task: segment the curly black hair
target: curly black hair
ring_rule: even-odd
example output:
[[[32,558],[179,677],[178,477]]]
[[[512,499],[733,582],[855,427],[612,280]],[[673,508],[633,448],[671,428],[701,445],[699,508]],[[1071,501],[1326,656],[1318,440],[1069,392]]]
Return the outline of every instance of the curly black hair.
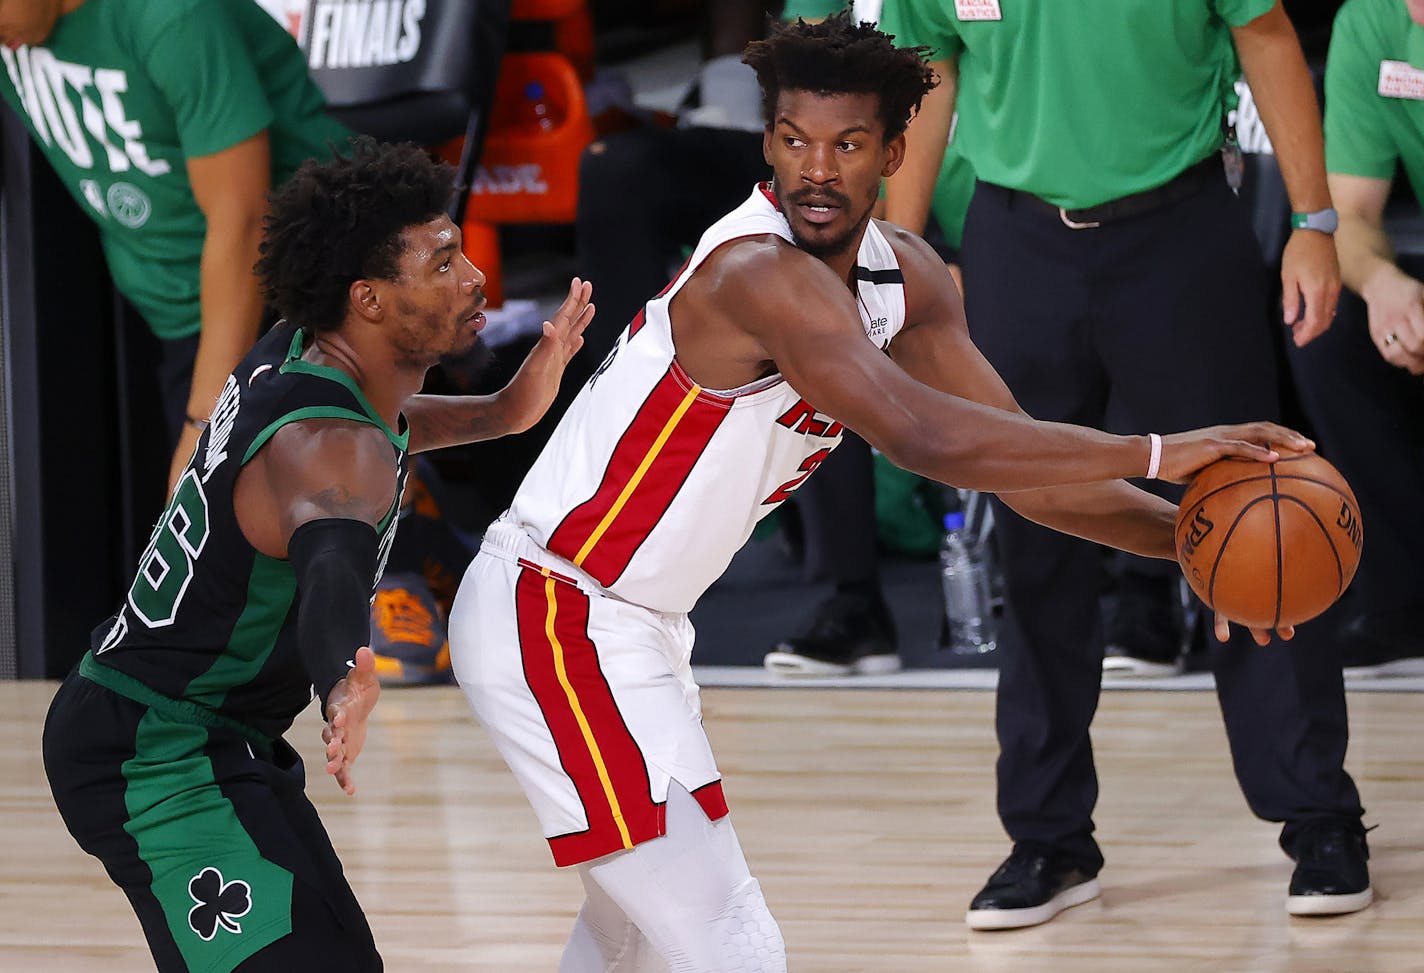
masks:
[[[755,69],[762,92],[764,121],[768,127],[774,125],[776,104],[781,90],[795,90],[826,94],[878,94],[880,101],[879,112],[887,141],[905,131],[913,111],[917,111],[925,94],[938,83],[925,60],[931,49],[921,46],[896,48],[891,38],[868,23],[856,23],[849,12],[841,12],[813,25],[799,19],[795,23],[773,24],[766,39],[749,43],[741,60]]]
[[[283,317],[314,334],[338,328],[345,318],[350,284],[357,279],[396,279],[404,246],[401,234],[406,228],[425,223],[445,213],[453,192],[454,172],[451,166],[433,161],[422,148],[409,143],[382,143],[365,136],[354,139],[348,152],[323,163],[307,160],[272,198],[256,268],[266,301]]]

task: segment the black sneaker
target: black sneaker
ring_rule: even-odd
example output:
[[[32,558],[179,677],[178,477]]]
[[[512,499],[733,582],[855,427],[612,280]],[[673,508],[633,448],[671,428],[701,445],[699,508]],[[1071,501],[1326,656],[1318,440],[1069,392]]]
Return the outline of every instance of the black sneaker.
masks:
[[[1419,625],[1420,610],[1415,610],[1358,615],[1341,626],[1338,635],[1345,679],[1378,678],[1393,678],[1424,675],[1424,630]]]
[[[870,598],[856,594],[836,593],[820,605],[804,634],[782,640],[764,657],[764,665],[770,672],[791,676],[827,676],[853,674],[880,674],[898,671],[901,667],[894,624],[883,598]]]
[[[1124,575],[1116,590],[1104,601],[1104,621],[1106,647],[1102,671],[1108,676],[1148,678],[1179,675],[1182,671],[1182,625],[1180,620],[1179,587],[1176,579],[1148,577],[1129,573]]]
[[[1095,874],[1090,874],[1077,865],[1065,859],[1051,847],[1030,842],[1020,842],[972,901],[965,920],[971,930],[999,930],[1026,927],[1046,922],[1065,909],[1096,899],[1100,894],[1100,886]]]
[[[1291,915],[1308,916],[1336,915],[1357,912],[1369,906],[1373,899],[1367,863],[1369,855],[1366,840],[1357,825],[1341,819],[1323,819],[1305,826],[1296,839],[1293,856],[1297,863],[1288,888],[1287,910]]]

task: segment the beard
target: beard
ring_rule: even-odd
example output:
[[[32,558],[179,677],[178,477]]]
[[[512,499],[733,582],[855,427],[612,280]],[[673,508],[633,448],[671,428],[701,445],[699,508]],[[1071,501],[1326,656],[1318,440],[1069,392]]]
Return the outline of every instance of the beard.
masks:
[[[844,254],[859,240],[869,220],[873,205],[873,201],[848,228],[832,236],[826,231],[826,224],[808,224],[798,227],[799,217],[793,220],[790,209],[784,210],[793,240],[797,247],[812,256],[823,260]],[[816,191],[805,189],[795,193],[783,194],[780,187],[773,181],[777,199],[784,199],[788,207],[798,206],[811,200],[822,200],[836,207],[842,215],[849,213],[852,207],[850,198],[836,191],[827,189]],[[803,230],[809,228],[816,232],[815,236],[809,236]]]
[[[812,256],[823,260],[844,254],[849,250],[852,241],[856,239],[866,223],[866,219],[862,219],[858,224],[848,230],[833,237],[825,237],[818,239],[809,239],[801,234],[794,223],[789,222],[793,240],[797,247]]]

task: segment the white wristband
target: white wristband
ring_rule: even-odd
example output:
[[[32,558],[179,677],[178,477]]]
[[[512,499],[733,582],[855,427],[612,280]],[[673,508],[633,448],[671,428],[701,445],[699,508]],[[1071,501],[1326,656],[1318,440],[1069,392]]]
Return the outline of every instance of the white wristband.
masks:
[[[1162,437],[1156,433],[1149,433],[1150,451],[1149,463],[1146,475],[1147,479],[1156,479],[1158,476],[1162,452]]]

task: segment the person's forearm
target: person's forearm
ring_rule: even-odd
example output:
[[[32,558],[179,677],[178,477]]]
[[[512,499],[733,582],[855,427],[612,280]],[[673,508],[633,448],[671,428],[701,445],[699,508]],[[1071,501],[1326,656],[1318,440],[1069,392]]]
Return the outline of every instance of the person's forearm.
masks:
[[[410,428],[408,451],[413,453],[493,439],[520,430],[512,420],[508,401],[502,401],[503,392],[491,395],[416,395],[407,400],[402,408]]]
[[[1358,294],[1367,298],[1371,284],[1399,273],[1393,248],[1382,225],[1342,211],[1336,241],[1343,283]]]
[[[923,234],[927,222],[934,189],[940,170],[949,136],[956,98],[957,77],[955,63],[945,60],[930,63],[940,78],[940,84],[925,95],[920,110],[914,115],[907,130],[905,157],[900,169],[886,181],[884,193],[884,218],[918,234]]]
[[[1175,558],[1174,533],[1177,506],[1122,480],[1051,489],[1024,491],[1002,494],[1001,499],[1021,515],[1041,525],[1091,541],[1143,556],[1168,559]]]
[[[210,222],[201,260],[200,280],[202,325],[188,402],[188,416],[197,419],[206,418],[214,406],[228,375],[256,341],[260,325],[263,305],[259,284],[251,268],[256,261],[261,233],[260,216],[235,227],[215,226]]]
[[[1273,147],[1294,212],[1310,212],[1331,207],[1331,199],[1326,179],[1320,111],[1309,70],[1292,25],[1282,12],[1276,10],[1233,32],[1242,67]]]
[[[893,433],[889,438],[869,429],[856,430],[896,465],[952,486],[988,492],[1016,491],[1146,476],[1151,456],[1148,436],[1118,436],[1083,426],[1043,421],[955,396],[951,412],[930,407],[912,412],[904,422],[892,423]]]

